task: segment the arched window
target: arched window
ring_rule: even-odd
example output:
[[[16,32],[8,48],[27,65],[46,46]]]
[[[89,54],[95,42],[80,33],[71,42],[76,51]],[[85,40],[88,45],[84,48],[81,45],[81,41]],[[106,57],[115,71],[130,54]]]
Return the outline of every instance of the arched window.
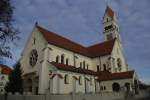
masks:
[[[82,68],[82,62],[80,62],[80,68]]]
[[[104,86],[103,89],[106,90],[106,86]]]
[[[130,90],[130,83],[125,83],[125,87],[127,92],[131,91]]]
[[[65,84],[69,84],[69,78],[67,74],[66,74],[64,78],[64,82]]]
[[[107,71],[107,69],[106,64],[103,64],[103,70],[106,71]]]
[[[61,57],[61,64],[64,64],[64,54],[62,54]]]
[[[56,56],[56,62],[59,63],[59,56]]]
[[[79,85],[82,85],[82,78],[83,77],[79,76]]]
[[[83,61],[83,69],[85,69],[85,61]]]
[[[87,71],[89,66],[87,63]]]
[[[121,61],[120,57],[119,59],[118,57],[117,62],[118,70],[121,71],[122,70],[121,65],[122,67]]]
[[[27,81],[28,85],[28,91],[31,92],[32,92],[32,79],[28,79]]]
[[[68,65],[69,59],[67,57],[66,61],[66,65]]]
[[[119,83],[113,83],[112,86],[113,91],[118,92],[120,91],[120,87]]]
[[[100,70],[100,66],[98,64],[97,66],[97,72],[101,71]]]
[[[90,85],[94,84],[93,83],[93,80],[91,76],[90,78]]]
[[[100,90],[103,90],[103,86],[102,87],[101,85]]]

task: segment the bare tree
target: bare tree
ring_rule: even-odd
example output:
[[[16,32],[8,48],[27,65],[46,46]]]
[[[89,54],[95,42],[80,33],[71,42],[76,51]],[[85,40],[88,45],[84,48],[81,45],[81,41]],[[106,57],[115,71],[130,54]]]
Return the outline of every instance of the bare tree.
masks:
[[[14,42],[14,40],[19,39],[19,35],[18,37],[19,31],[13,27],[12,22],[14,21],[13,19],[13,15],[12,17],[14,8],[11,4],[10,0],[0,0],[0,57],[7,57],[11,58],[12,56],[11,52],[10,51],[10,47],[7,45],[11,42]]]

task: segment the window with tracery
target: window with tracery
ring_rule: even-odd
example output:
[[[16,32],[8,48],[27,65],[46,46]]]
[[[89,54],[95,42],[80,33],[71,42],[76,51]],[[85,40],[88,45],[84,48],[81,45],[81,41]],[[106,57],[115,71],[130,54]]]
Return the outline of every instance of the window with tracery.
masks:
[[[30,52],[29,63],[31,66],[35,66],[36,63],[38,59],[38,53],[36,49],[34,49]]]

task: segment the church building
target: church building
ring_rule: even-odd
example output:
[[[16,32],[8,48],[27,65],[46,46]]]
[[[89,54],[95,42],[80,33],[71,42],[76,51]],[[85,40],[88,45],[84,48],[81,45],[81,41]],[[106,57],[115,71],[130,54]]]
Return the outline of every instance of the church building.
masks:
[[[91,46],[86,47],[73,41],[61,36],[56,33],[49,31],[41,26],[37,24],[35,25],[22,53],[20,61],[23,74],[23,78],[24,84],[23,83],[25,93],[38,94],[59,94],[82,93],[89,93],[112,92],[129,91],[137,94],[138,88],[138,79],[136,73],[132,70],[128,70],[127,62],[126,62],[124,57],[122,43],[119,31],[119,27],[117,23],[117,18],[113,10],[107,5],[103,19],[103,29],[104,41],[101,43],[95,44]]]

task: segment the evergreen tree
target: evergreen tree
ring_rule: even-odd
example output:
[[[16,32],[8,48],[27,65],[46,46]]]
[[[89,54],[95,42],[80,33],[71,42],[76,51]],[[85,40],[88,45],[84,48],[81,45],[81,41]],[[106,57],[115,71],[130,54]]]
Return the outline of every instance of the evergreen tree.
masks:
[[[17,63],[14,68],[15,69],[11,71],[8,78],[9,80],[9,81],[6,85],[5,89],[7,93],[10,92],[14,94],[16,92],[23,93],[23,86],[22,73],[20,67],[21,67],[20,63]]]
[[[12,55],[10,51],[10,46],[8,46],[9,43],[13,41],[13,43],[15,43],[14,40],[19,39],[18,32],[19,34],[19,31],[13,27],[12,23],[14,20],[12,14],[13,16],[13,12],[14,8],[11,4],[11,1],[9,0],[0,0],[0,57],[7,57],[11,58],[12,56],[10,55]]]

